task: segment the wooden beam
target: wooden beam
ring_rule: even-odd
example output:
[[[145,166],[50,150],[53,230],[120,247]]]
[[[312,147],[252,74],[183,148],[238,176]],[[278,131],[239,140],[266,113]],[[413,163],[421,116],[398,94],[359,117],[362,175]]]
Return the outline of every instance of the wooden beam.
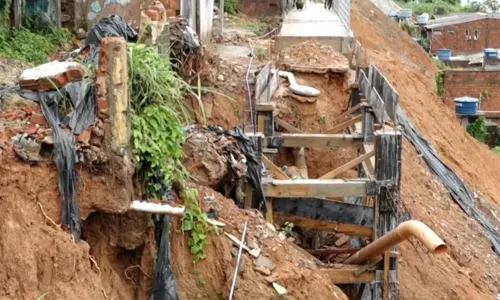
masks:
[[[325,134],[333,134],[338,133],[347,128],[360,121],[362,117],[363,116],[359,115],[351,119],[337,125],[323,132]]]
[[[350,115],[354,112],[361,108],[362,103],[358,103],[358,104],[350,108],[346,111],[336,118],[336,121],[343,121],[343,120],[346,116]]]
[[[293,126],[287,122],[279,118],[275,118],[275,122],[281,127],[287,130],[288,132],[293,133],[303,133],[302,131]]]
[[[253,190],[250,184],[247,183],[245,187],[245,197],[244,208],[247,209],[251,209],[252,207],[253,194]]]
[[[274,224],[273,217],[273,203],[272,199],[268,198],[265,199],[266,203],[266,211],[265,215],[266,221],[267,222],[271,224]]]
[[[326,180],[304,179],[298,179],[294,180],[273,180],[272,183],[264,185],[265,197],[291,198],[295,197],[299,198],[304,197],[334,197],[343,196],[362,197],[366,196],[366,181],[361,180],[353,181],[347,181],[340,179]]]
[[[314,198],[273,198],[273,210],[276,212],[317,220],[338,222],[338,223],[358,225],[372,228],[374,223],[373,222],[374,208],[358,204],[334,201],[330,201],[326,199]]]
[[[291,133],[287,134],[276,135],[272,137],[268,137],[268,146],[280,147],[299,148],[303,147],[310,148],[320,148],[353,147],[360,148],[362,145],[362,141],[361,137],[357,135],[341,134],[317,134],[295,133]]]
[[[262,155],[261,158],[262,161],[266,167],[266,168],[270,170],[273,175],[278,179],[285,180],[290,180],[290,176],[289,178],[280,168],[273,164],[273,162],[268,159],[265,155]]]
[[[319,220],[297,216],[289,214],[282,213],[274,211],[274,218],[275,222],[283,224],[283,223],[288,222],[292,223],[296,226],[301,228],[310,229],[314,229],[324,231],[329,231],[341,233],[352,236],[372,237],[373,228],[358,225],[348,224],[332,221]]]
[[[358,165],[362,162],[371,157],[374,156],[375,152],[374,150],[371,151],[358,157],[339,167],[335,169],[320,177],[319,179],[332,179],[336,177],[338,175]]]
[[[375,272],[368,270],[362,273],[357,276],[355,274],[361,267],[354,267],[349,268],[337,269],[328,269],[324,268],[320,269],[320,273],[321,272],[328,275],[333,284],[352,284],[365,283],[369,283],[375,280]]]
[[[312,255],[321,257],[328,256],[333,254],[337,255],[344,254],[353,254],[362,249],[360,248],[342,248],[332,247],[334,248],[322,249],[306,249],[306,251]]]

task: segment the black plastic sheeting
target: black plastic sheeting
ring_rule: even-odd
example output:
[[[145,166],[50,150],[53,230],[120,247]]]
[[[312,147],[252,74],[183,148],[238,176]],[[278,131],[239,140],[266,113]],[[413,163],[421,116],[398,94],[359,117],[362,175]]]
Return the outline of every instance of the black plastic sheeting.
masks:
[[[155,226],[155,236],[156,242],[159,247],[156,263],[154,278],[152,285],[151,300],[177,300],[178,298],[175,284],[173,271],[171,265],[171,254],[168,234],[168,230],[171,220],[171,216],[165,215],[153,215]]]
[[[93,26],[84,42],[84,45],[81,51],[85,53],[88,52],[84,60],[85,63],[93,64],[97,64],[98,60],[98,52],[101,40],[105,37],[123,37],[128,42],[136,42],[138,37],[137,34],[127,23],[121,16],[115,15],[111,15],[102,19],[96,24]]]
[[[452,197],[465,213],[475,219],[483,228],[485,236],[493,243],[492,249],[500,256],[500,232],[496,231],[494,227],[478,208],[475,207],[474,198],[468,188],[455,172],[448,167],[440,158],[430,143],[420,134],[406,114],[400,107],[397,112],[398,123],[402,126],[404,135],[415,147],[417,151],[423,158],[430,169],[437,177],[439,177],[448,190]]]
[[[79,241],[81,234],[81,219],[76,197],[76,187],[77,177],[74,168],[78,160],[77,154],[74,145],[74,134],[79,134],[91,125],[95,123],[96,109],[96,101],[94,83],[88,79],[81,80],[83,81],[69,83],[63,88],[58,91],[42,92],[38,93],[38,101],[42,107],[42,112],[53,131],[53,139],[54,143],[53,158],[56,164],[58,171],[58,186],[62,201],[62,221],[70,230],[76,241]],[[64,99],[68,99],[72,107],[72,112],[64,116],[60,115],[60,104]],[[72,130],[69,134],[64,131],[67,126]]]
[[[127,23],[121,16],[117,15],[111,15],[102,19],[98,23],[93,26],[84,43],[84,48],[91,45],[99,46],[102,38],[107,37],[123,37],[127,41],[133,42],[137,40],[137,34]]]
[[[254,195],[258,201],[259,209],[264,210],[265,212],[266,206],[264,190],[262,184],[262,165],[260,161],[260,156],[258,152],[257,147],[252,139],[245,135],[241,128],[237,127],[233,127],[233,129],[225,131],[219,126],[209,126],[208,129],[215,132],[219,134],[225,134],[233,137],[237,140],[240,150],[245,156],[247,160],[247,180],[255,191]]]

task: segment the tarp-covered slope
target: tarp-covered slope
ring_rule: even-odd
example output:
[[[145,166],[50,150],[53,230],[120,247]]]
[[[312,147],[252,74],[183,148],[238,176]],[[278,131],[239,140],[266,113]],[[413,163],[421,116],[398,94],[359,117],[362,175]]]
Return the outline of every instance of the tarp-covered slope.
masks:
[[[460,127],[452,111],[444,105],[434,92],[434,76],[436,69],[429,57],[397,24],[389,19],[368,0],[353,2],[351,22],[352,29],[356,37],[367,51],[367,58],[381,70],[400,94],[401,106],[426,140],[431,143],[439,156],[468,186],[473,191],[479,192],[491,203],[481,203],[482,211],[492,216],[499,211],[500,197],[500,158],[491,153],[486,146],[479,144]],[[405,210],[411,212],[413,218],[421,220],[427,224],[443,237],[450,249],[449,254],[441,259],[431,256],[416,242],[402,244],[399,272],[400,290],[403,299],[495,299],[500,290],[500,258],[492,251],[491,243],[484,235],[481,226],[474,220],[466,215],[451,198],[449,193],[440,180],[432,174],[425,162],[417,153],[412,144],[405,140],[403,144],[402,198]],[[500,226],[497,222],[492,226]]]

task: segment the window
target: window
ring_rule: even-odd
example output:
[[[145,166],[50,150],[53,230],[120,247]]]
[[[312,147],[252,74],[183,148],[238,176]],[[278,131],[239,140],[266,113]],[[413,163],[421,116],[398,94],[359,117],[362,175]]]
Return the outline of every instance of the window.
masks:
[[[475,30],[474,33],[474,40],[478,40],[479,36],[479,34],[478,30]]]
[[[465,40],[470,40],[470,38],[469,31],[467,30],[465,30]]]
[[[449,34],[453,34],[456,32],[453,30],[448,30],[447,33]]]
[[[433,31],[432,35],[435,36],[441,36],[442,34],[442,32],[440,31]]]

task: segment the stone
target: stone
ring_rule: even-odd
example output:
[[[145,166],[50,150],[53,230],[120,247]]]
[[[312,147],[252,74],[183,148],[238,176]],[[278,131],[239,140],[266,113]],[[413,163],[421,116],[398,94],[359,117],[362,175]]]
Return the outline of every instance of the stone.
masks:
[[[274,275],[268,276],[263,279],[267,280],[265,281],[271,284],[275,282],[279,279],[277,275],[273,274]]]
[[[13,110],[18,109],[25,109],[25,106],[29,106],[34,109],[39,106],[36,102],[27,99],[20,96],[20,95],[13,93],[14,94],[9,94],[4,96],[2,100],[2,109],[5,111]]]
[[[259,267],[254,267],[254,270],[263,275],[267,276],[271,275],[271,271],[267,268],[262,266],[257,266]]]
[[[232,247],[231,252],[231,254],[234,256],[232,257],[237,257],[238,253],[238,248],[234,247]]]
[[[284,295],[288,292],[287,291],[285,288],[278,284],[274,282],[272,284],[274,288],[278,294],[279,295]]]
[[[254,263],[256,267],[263,267],[268,269],[272,271],[275,267],[274,265],[270,259],[262,255],[255,259],[254,258]]]
[[[225,78],[224,77],[222,74],[220,74],[217,76],[217,80],[222,81],[224,81]]]

